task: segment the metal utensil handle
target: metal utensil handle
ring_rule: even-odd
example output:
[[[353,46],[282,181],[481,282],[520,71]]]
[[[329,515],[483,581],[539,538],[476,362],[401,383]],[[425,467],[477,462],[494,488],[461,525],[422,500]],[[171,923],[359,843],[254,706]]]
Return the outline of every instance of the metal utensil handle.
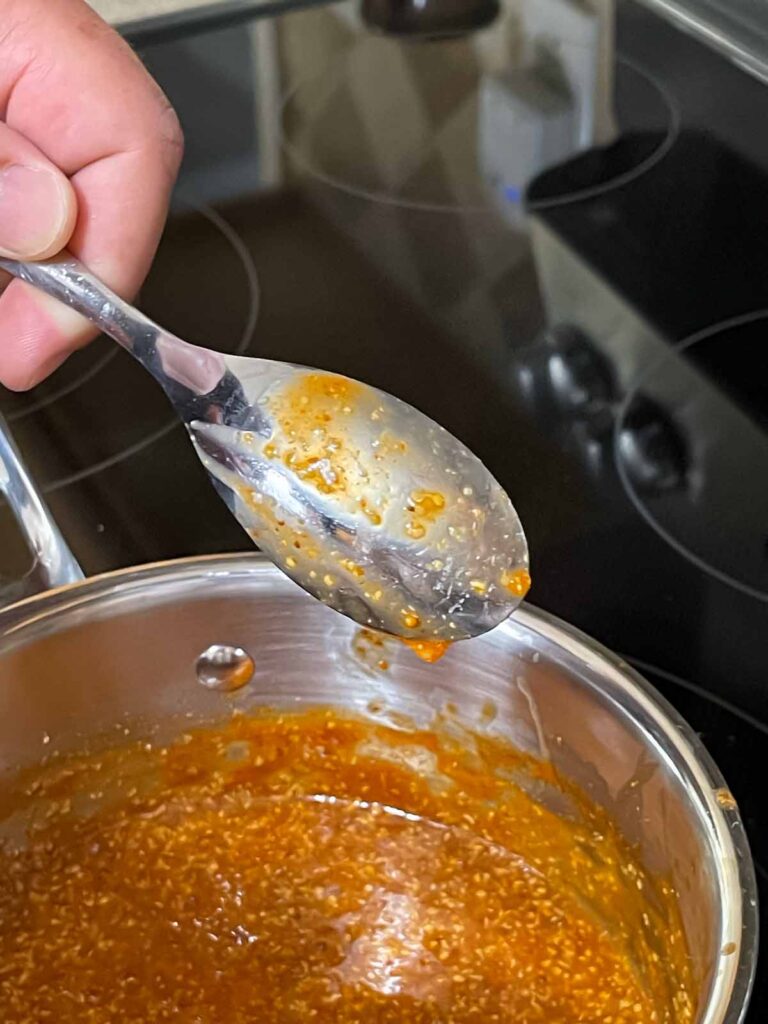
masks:
[[[18,278],[56,298],[85,317],[120,344],[138,357],[154,342],[161,332],[159,327],[112,291],[79,261],[64,250],[55,259],[37,262],[25,262],[0,257],[0,268]]]
[[[79,581],[84,578],[82,571],[50,513],[46,503],[24,464],[4,421],[0,417],[0,492],[4,494],[28,546],[35,559],[36,589],[44,590]]]
[[[189,422],[196,414],[194,398],[210,394],[226,377],[226,366],[222,355],[188,343],[166,331],[120,297],[68,252],[62,251],[55,259],[29,263],[0,257],[0,268],[60,301],[85,317],[132,354],[160,383],[183,418]]]

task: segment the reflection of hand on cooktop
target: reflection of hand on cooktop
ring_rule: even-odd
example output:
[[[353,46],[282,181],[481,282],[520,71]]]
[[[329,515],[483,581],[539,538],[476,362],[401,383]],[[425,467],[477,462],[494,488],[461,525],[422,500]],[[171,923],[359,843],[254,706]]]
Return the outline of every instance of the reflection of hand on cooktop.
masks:
[[[684,487],[689,469],[690,457],[683,435],[668,413],[657,403],[639,393],[633,397],[630,406],[619,427],[617,437],[617,455],[636,489],[644,494],[660,494]]]
[[[578,428],[577,436],[587,442],[596,442],[603,448],[610,446],[622,402],[614,367],[609,358],[577,328],[570,325],[557,325],[548,331],[533,354],[520,362],[517,375],[524,382],[529,398],[540,401],[544,415],[554,406],[562,420]],[[631,397],[617,430],[618,457],[636,489],[645,494],[660,494],[684,487],[689,473],[691,455],[681,428],[661,404],[638,392]]]
[[[568,326],[556,326],[545,336],[550,351],[547,359],[547,375],[549,387],[562,411],[575,417],[590,419],[612,404],[617,396],[614,370],[610,362],[577,328]]]
[[[568,324],[558,324],[544,333],[532,347],[522,351],[514,361],[513,373],[527,400],[541,406],[540,413],[546,417],[554,411],[561,418],[611,426],[613,407],[619,399],[614,369],[609,360],[578,328]]]

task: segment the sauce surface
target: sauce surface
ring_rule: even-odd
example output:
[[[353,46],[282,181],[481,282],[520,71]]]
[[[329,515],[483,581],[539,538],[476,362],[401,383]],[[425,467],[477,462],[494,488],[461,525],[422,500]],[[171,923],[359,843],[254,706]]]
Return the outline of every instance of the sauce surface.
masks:
[[[674,895],[664,882],[648,877],[603,814],[572,793],[568,818],[554,813],[513,780],[526,776],[539,791],[553,783],[550,770],[492,739],[403,730],[321,709],[290,714],[262,713],[188,733],[169,746],[139,743],[88,755],[55,757],[0,795],[0,816],[5,824],[25,820],[24,842],[6,840],[0,854],[0,1017],[7,1024],[182,1021],[192,1024],[296,1024],[300,1022],[434,1024],[690,1024],[695,1008]]]

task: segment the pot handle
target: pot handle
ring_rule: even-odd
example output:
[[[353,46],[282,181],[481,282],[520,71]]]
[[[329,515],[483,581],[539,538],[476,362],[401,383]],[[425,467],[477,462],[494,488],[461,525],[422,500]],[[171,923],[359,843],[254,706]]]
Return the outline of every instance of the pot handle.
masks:
[[[11,600],[27,596],[32,593],[76,582],[84,578],[82,570],[75,559],[24,463],[4,420],[0,416],[0,491],[5,497],[35,561],[31,572],[10,595]],[[5,595],[0,591],[0,605]]]

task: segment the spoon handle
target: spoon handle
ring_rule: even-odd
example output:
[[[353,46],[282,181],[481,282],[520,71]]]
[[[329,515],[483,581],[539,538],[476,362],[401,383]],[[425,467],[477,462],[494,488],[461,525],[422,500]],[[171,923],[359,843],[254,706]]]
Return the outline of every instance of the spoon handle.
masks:
[[[38,262],[29,262],[0,258],[1,269],[54,297],[81,314],[129,351],[141,358],[140,353],[157,339],[162,330],[148,318],[118,296],[68,252],[64,251],[54,259]]]
[[[189,420],[193,413],[188,401],[189,397],[209,394],[219,385],[227,371],[221,355],[187,343],[164,330],[114,292],[78,260],[63,250],[56,258],[38,262],[19,261],[0,257],[0,269],[52,296],[81,314],[132,354],[162,385],[184,419]]]

